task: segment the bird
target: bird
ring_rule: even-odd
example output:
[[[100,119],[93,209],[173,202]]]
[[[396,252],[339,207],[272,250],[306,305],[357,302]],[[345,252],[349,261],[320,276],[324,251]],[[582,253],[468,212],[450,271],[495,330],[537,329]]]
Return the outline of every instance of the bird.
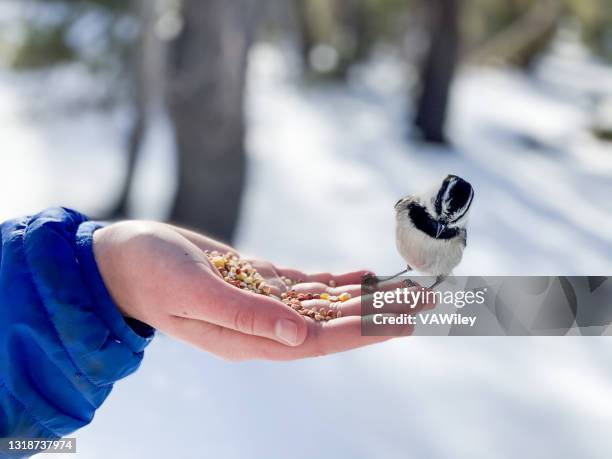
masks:
[[[396,215],[395,236],[397,250],[407,264],[406,269],[387,279],[392,279],[413,270],[435,277],[435,283],[428,288],[434,288],[446,279],[461,261],[467,242],[467,222],[474,195],[474,190],[471,184],[459,176],[448,174],[440,184],[425,192],[408,195],[397,201],[394,207]]]

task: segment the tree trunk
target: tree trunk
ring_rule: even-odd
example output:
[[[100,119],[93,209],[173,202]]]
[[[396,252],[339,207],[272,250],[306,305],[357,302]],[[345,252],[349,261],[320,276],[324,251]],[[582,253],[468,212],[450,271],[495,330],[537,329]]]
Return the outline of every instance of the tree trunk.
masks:
[[[345,80],[352,65],[358,61],[365,58],[369,49],[371,37],[368,12],[363,2],[355,0],[326,0],[325,9],[322,13],[319,8],[313,8],[313,0],[294,0],[293,3],[296,15],[300,49],[303,63],[303,69],[308,73],[317,77],[323,77],[334,80]],[[310,53],[317,44],[327,44],[333,46],[339,54],[336,68],[323,73],[312,67],[310,60]],[[327,21],[323,22],[320,18],[321,15],[326,16]]]
[[[317,42],[316,34],[312,26],[312,21],[311,14],[308,7],[308,0],[294,0],[295,11],[299,40],[299,45],[303,68],[304,71],[311,71],[309,54]]]
[[[244,143],[245,125],[243,110],[247,55],[253,40],[255,0],[183,0],[183,28],[168,50],[167,100],[170,117],[174,126],[178,157],[179,183],[171,218],[174,222],[200,230],[226,241],[232,240],[237,222],[245,176],[245,160]]]
[[[421,69],[421,92],[417,105],[415,125],[419,130],[424,141],[434,143],[447,143],[444,127],[450,90],[455,68],[459,46],[458,15],[458,0],[424,0],[429,13],[429,20],[430,42],[428,52]]]
[[[512,23],[492,38],[468,54],[465,59],[466,63],[479,65],[502,62],[519,66],[524,69],[528,69],[536,58],[546,47],[554,36],[564,12],[563,2],[559,0],[539,0],[526,10]]]
[[[365,60],[369,47],[369,42],[371,38],[369,32],[368,13],[363,2],[352,0],[336,0],[334,4],[334,12],[336,17],[337,27],[340,32],[349,39],[350,45],[343,43],[339,43],[340,57],[337,70],[335,72],[335,77],[342,80],[346,80],[351,67],[360,60]]]
[[[127,138],[126,153],[127,158],[125,175],[116,205],[109,213],[110,219],[123,219],[128,217],[128,203],[131,187],[135,173],[138,156],[148,124],[150,106],[160,88],[159,82],[160,60],[160,42],[156,39],[154,31],[155,13],[152,3],[148,0],[132,0],[131,4],[134,15],[138,17],[140,25],[140,33],[136,44],[130,52],[128,67],[130,83],[132,117]]]

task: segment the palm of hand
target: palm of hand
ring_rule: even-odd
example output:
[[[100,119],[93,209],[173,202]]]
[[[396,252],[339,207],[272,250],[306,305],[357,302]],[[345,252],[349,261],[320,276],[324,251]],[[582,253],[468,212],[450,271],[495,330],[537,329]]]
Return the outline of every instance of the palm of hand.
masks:
[[[94,250],[101,274],[114,300],[123,314],[137,319],[181,340],[226,359],[234,361],[250,359],[290,360],[339,352],[386,340],[390,337],[361,337],[360,296],[360,282],[364,272],[358,271],[335,276],[328,273],[308,274],[292,269],[283,269],[263,260],[252,260],[252,264],[272,288],[272,294],[278,296],[288,289],[283,277],[302,281],[292,287],[296,291],[306,293],[350,293],[353,297],[341,305],[343,317],[325,322],[318,322],[302,316],[275,298],[239,289],[225,282],[203,252],[207,250],[234,251],[231,248],[204,236],[165,224],[142,222],[122,222],[97,231],[94,237]],[[319,307],[317,300],[313,300],[308,306]],[[329,287],[330,281],[338,286]]]

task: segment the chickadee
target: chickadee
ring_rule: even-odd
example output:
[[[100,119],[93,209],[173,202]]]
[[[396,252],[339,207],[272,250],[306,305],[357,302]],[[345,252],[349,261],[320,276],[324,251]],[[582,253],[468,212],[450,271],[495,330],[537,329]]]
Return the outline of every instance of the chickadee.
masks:
[[[437,278],[431,289],[444,280],[461,261],[466,244],[467,233],[466,226],[469,211],[474,195],[474,190],[468,182],[455,175],[448,175],[439,186],[425,193],[410,195],[401,199],[395,204],[396,218],[396,247],[407,264],[407,269],[392,277],[396,277],[414,269]]]

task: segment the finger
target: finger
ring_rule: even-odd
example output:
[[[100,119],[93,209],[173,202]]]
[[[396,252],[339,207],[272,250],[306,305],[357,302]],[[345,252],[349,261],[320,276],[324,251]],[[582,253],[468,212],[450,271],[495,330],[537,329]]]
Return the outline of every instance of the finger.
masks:
[[[413,324],[396,324],[397,319],[405,319],[398,314],[386,313],[378,313],[374,315],[368,315],[361,318],[362,334],[364,330],[371,334],[380,335],[389,337],[393,336],[397,337],[404,336],[409,336],[413,334],[415,328]],[[387,319],[393,319],[390,321]],[[393,324],[392,326],[389,322]]]
[[[344,302],[336,303],[336,310],[341,312],[341,316],[349,316],[374,313],[415,314],[424,310],[433,309],[436,305],[432,297],[425,294],[426,290],[421,290],[418,288],[410,288],[408,292],[407,298],[402,298],[402,301],[385,301],[384,307],[377,309],[373,308],[373,295],[369,294],[362,296],[352,298]],[[416,296],[411,296],[412,291],[417,295],[420,290],[423,294]]]
[[[266,285],[271,289],[270,293],[275,296],[280,297],[281,294],[289,290],[288,286],[281,278],[275,267],[272,263],[262,260],[247,260],[251,265],[265,280]]]
[[[164,319],[163,327],[159,324],[158,328],[174,338],[224,359],[232,361],[238,361],[253,358],[252,350],[258,346],[268,345],[272,343],[281,347],[287,347],[265,338],[245,334],[213,324],[198,320],[174,316],[170,316]]]
[[[329,293],[331,288],[326,284],[319,282],[306,282],[302,283],[298,283],[290,288],[298,293],[307,293],[316,294],[325,293]]]
[[[308,283],[298,284],[292,288],[297,293],[319,295],[323,293],[327,293],[329,297],[322,300],[316,297],[311,300],[302,300],[302,305],[307,308],[325,308],[342,310],[342,315],[358,315],[361,303],[357,298],[362,297],[364,293],[361,285],[347,285],[333,288],[321,283],[313,282]],[[403,286],[403,281],[392,281],[377,287],[376,291],[385,291],[397,289]],[[349,294],[349,304],[356,304],[358,307],[347,308],[344,302],[336,303],[341,299],[343,294]],[[343,310],[336,307],[341,304],[345,305]],[[365,297],[371,301],[371,295]]]
[[[358,316],[364,314],[363,307],[365,301],[367,308],[366,314],[371,314],[371,312],[400,314],[404,313],[413,314],[423,310],[428,310],[435,307],[435,302],[433,302],[433,298],[426,295],[418,296],[415,303],[414,298],[410,293],[419,291],[416,287],[409,290],[407,301],[403,302],[391,301],[385,302],[384,308],[378,310],[372,307],[373,295],[370,294],[359,296],[360,291],[353,297],[343,302],[318,299],[308,300],[303,300],[301,304],[304,308],[318,310],[322,308],[327,310],[340,311],[342,317],[347,316]]]
[[[388,340],[391,336],[398,336],[397,327],[385,326],[381,326],[377,331],[383,336],[362,336],[362,318],[353,316],[351,317],[344,317],[326,322],[312,322],[309,326],[309,337],[302,346],[294,349],[302,349],[309,356],[319,356],[342,352],[353,349]],[[412,327],[407,327],[404,331],[406,335],[412,333]],[[371,320],[369,317],[364,318],[366,325]]]
[[[365,274],[370,272],[366,270],[362,270],[339,274],[335,275],[327,272],[320,273],[308,274],[298,270],[286,268],[278,268],[277,271],[282,275],[294,280],[304,282],[318,282],[329,286],[331,280],[337,286],[355,284],[359,284]]]
[[[352,295],[360,293],[361,286],[356,284],[348,285],[344,285],[337,287],[330,287],[329,285],[319,282],[306,282],[304,283],[295,284],[291,289],[299,293],[308,293],[315,294],[328,293],[329,295],[336,296],[346,292]]]
[[[274,296],[275,298],[280,299],[282,293],[286,292],[286,289],[281,288],[276,285],[272,284],[266,282],[266,285],[269,287],[270,291],[270,295]]]
[[[244,260],[249,263],[262,277],[267,278],[278,278],[279,276],[278,272],[277,272],[275,267],[272,263],[262,260],[250,259]]]
[[[300,283],[293,286],[292,289],[298,293],[307,293],[316,294],[327,293],[332,296],[338,296],[344,293],[349,293],[352,297],[359,296],[363,293],[361,284],[342,285],[338,287],[332,287],[320,282],[308,282],[304,283]],[[375,287],[377,291],[386,291],[404,287],[404,282],[400,279],[394,280],[379,284]]]
[[[353,284],[357,284],[361,283],[363,276],[370,272],[365,270],[361,270],[359,271],[349,272],[335,275],[330,273],[322,273],[310,274],[307,278],[307,280],[316,282],[320,282],[324,283],[328,285],[332,282],[337,286],[341,286]]]
[[[283,276],[288,278],[299,283],[307,281],[308,275],[305,273],[303,271],[291,268],[281,268],[277,266],[276,271],[279,276]]]
[[[179,317],[170,317],[167,322],[166,333],[189,344],[227,360],[234,361],[239,361],[255,359],[280,360],[293,360],[284,350],[291,348],[272,340],[262,337],[244,334],[218,325],[196,320]],[[302,351],[295,353],[296,357],[302,355]],[[290,349],[298,349],[299,346]]]
[[[386,341],[392,336],[361,336],[361,319],[356,317],[343,318],[324,323],[309,320],[309,330],[308,337],[302,345],[295,347],[289,347],[265,338],[241,333],[215,325],[195,320],[173,317],[166,330],[167,333],[190,344],[228,360],[236,361],[252,359],[259,359],[283,361],[326,355],[353,349]],[[394,336],[398,336],[398,327],[388,327],[390,335],[392,329]],[[411,334],[412,327],[405,327],[405,334]],[[382,332],[387,329],[382,327]]]
[[[239,289],[228,284],[220,278],[207,276],[206,279],[198,279],[197,272],[191,276],[178,274],[185,279],[193,278],[194,284],[184,286],[190,288],[200,301],[192,304],[190,309],[186,309],[187,314],[180,313],[176,315],[189,317],[204,321],[247,334],[260,336],[276,340],[284,344],[293,346],[301,344],[306,337],[307,329],[304,318],[296,312],[279,301],[270,297]],[[197,271],[201,267],[195,266],[193,270]]]

